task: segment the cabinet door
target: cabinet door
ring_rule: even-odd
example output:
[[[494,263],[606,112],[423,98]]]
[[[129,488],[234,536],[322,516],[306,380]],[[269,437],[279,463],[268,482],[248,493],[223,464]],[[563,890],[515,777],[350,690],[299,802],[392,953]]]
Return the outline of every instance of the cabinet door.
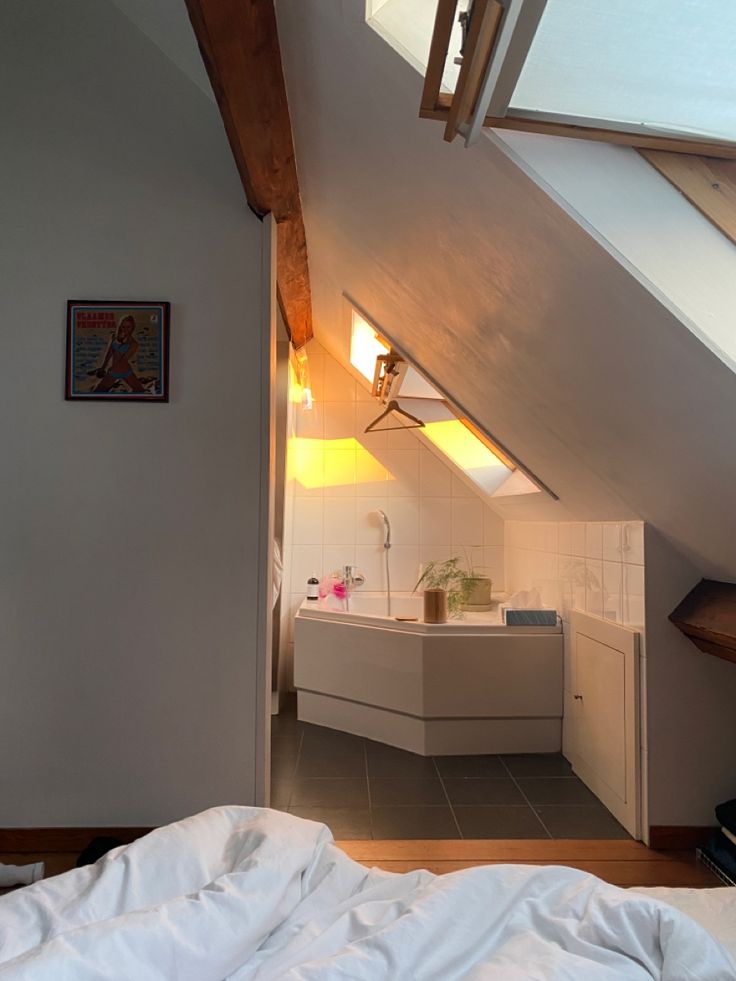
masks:
[[[570,621],[574,687],[573,696],[568,702],[568,716],[566,720],[568,755],[576,773],[635,838],[640,836],[639,710],[638,681],[639,635],[635,631],[590,615],[574,612]]]

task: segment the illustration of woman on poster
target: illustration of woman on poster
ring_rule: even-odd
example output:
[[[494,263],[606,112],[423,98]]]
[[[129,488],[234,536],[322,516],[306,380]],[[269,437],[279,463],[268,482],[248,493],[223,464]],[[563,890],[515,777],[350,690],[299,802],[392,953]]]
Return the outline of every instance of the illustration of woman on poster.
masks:
[[[134,336],[136,324],[133,316],[127,315],[120,320],[116,331],[109,344],[100,367],[95,373],[101,380],[95,388],[95,393],[107,393],[115,386],[118,381],[122,381],[133,392],[140,393],[146,390],[133,370],[130,363],[138,349],[138,343]]]

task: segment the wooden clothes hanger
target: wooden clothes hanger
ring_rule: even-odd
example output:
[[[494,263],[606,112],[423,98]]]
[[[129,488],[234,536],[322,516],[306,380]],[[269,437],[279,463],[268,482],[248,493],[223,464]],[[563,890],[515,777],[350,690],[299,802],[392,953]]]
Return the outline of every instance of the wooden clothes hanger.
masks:
[[[387,403],[385,410],[365,428],[364,432],[392,431],[398,429],[425,428],[425,423],[400,407],[399,403],[395,400],[392,400]],[[378,427],[377,424],[392,412],[394,412],[410,420],[412,424],[408,425],[401,424],[394,426]]]

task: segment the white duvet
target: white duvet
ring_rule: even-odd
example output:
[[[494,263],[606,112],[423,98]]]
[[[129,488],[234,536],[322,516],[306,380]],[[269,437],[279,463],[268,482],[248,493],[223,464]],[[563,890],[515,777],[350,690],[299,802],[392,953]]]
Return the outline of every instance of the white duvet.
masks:
[[[36,884],[0,898],[0,981],[89,981],[101,979],[208,981],[259,979],[438,979],[531,979],[588,981],[661,978],[670,981],[733,981],[736,969],[728,954],[700,925],[667,904],[610,886],[585,873],[561,867],[488,866],[437,877],[425,871],[401,875],[365,869],[336,848],[326,827],[271,810],[224,806],[158,830],[131,845],[116,850],[96,864]]]

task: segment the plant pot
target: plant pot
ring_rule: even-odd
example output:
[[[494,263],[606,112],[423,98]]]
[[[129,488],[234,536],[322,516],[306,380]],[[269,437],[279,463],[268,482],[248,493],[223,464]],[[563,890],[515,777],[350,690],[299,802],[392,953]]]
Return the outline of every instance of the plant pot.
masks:
[[[424,623],[446,623],[448,618],[448,609],[447,594],[446,590],[439,588],[426,588],[423,593]]]
[[[491,595],[492,583],[490,577],[480,576],[471,578],[472,588],[465,603],[461,606],[464,611],[487,611],[492,609]]]

